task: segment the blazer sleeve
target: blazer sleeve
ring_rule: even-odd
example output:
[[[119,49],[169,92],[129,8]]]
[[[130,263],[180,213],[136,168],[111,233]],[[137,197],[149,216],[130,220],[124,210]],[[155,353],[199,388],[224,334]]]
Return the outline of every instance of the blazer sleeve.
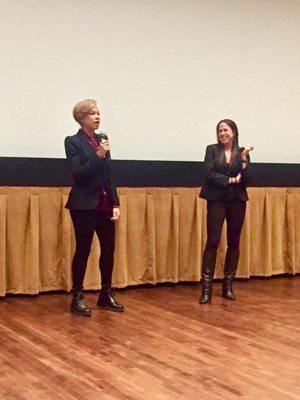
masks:
[[[111,187],[112,195],[113,205],[114,206],[119,207],[120,205],[120,203],[116,188],[116,187],[112,182]]]
[[[214,147],[210,145],[206,147],[206,151],[204,163],[205,171],[205,178],[207,183],[213,183],[219,186],[223,187],[227,187],[229,183],[229,176],[215,171],[215,154]]]
[[[119,198],[117,192],[116,186],[114,181],[113,176],[111,172],[111,162],[110,164],[111,157],[109,153],[109,155],[108,164],[107,164],[109,184],[112,198],[113,206],[118,206],[120,205]]]
[[[248,162],[246,168],[242,169],[241,170],[241,180],[244,184],[246,187],[251,181],[252,176],[250,162],[250,157],[248,153],[247,158]]]
[[[71,137],[65,137],[65,149],[67,158],[70,164],[74,180],[78,183],[82,183],[86,181],[90,177],[97,173],[102,172],[106,162],[106,158],[99,158],[95,153],[91,152],[83,162],[81,159],[78,150],[78,148]]]

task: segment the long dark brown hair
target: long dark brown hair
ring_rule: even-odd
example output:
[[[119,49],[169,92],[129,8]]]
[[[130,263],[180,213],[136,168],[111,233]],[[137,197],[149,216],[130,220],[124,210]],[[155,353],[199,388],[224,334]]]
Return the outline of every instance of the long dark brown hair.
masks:
[[[220,141],[219,140],[218,133],[219,127],[221,123],[225,123],[230,127],[234,134],[232,146],[232,152],[230,162],[230,164],[234,164],[238,161],[240,157],[238,140],[239,134],[237,126],[235,122],[229,119],[224,119],[220,121],[219,121],[216,127],[217,138],[219,150],[217,160],[216,158],[216,163],[220,165],[221,163],[222,165],[225,161],[225,154],[224,147]]]

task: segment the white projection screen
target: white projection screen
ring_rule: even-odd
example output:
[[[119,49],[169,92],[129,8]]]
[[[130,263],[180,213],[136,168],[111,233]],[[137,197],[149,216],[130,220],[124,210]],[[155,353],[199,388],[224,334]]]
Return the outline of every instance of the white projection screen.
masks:
[[[102,122],[101,129],[110,135],[113,158],[118,159],[203,161],[206,144],[215,142],[215,126],[220,119],[231,118],[237,122],[240,132],[240,144],[252,144],[256,147],[251,159],[256,162],[299,163],[300,134],[298,125],[300,105],[300,0],[0,0],[0,24],[1,140],[0,157],[15,157],[65,158],[63,137],[76,133],[78,126],[72,118],[72,108],[77,101],[87,98],[95,98],[100,106]]]

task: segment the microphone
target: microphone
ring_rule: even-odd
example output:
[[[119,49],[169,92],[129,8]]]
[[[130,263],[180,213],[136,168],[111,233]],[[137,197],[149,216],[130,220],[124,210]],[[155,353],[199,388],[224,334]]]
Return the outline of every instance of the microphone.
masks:
[[[106,133],[105,132],[101,132],[99,133],[99,137],[100,143],[102,139],[104,140],[108,140],[108,137]]]
[[[100,144],[102,140],[108,140],[108,137],[106,133],[105,132],[100,132],[98,135]],[[107,151],[106,156],[106,158],[110,159],[111,158],[110,151],[111,150]]]
[[[249,152],[253,150],[254,148],[254,146],[250,146],[248,145],[244,147],[239,147],[238,150],[240,152],[244,152],[242,151],[247,150]]]

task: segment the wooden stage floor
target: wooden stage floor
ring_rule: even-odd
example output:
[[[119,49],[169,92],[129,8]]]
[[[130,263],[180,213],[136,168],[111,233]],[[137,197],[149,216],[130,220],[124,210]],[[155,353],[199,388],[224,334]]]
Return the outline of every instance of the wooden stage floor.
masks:
[[[1,337],[0,358],[0,400],[72,400],[76,399],[99,400],[236,400],[300,400],[300,276],[235,282],[235,289],[238,298],[236,302],[231,302],[220,297],[221,282],[215,284],[212,305],[198,305],[199,285],[194,284],[125,289],[117,292],[117,299],[126,306],[126,313],[119,314],[101,310],[96,307],[97,293],[86,293],[86,300],[93,310],[92,318],[79,317],[69,313],[70,294],[43,294],[36,297],[10,296],[0,301],[0,333]]]

